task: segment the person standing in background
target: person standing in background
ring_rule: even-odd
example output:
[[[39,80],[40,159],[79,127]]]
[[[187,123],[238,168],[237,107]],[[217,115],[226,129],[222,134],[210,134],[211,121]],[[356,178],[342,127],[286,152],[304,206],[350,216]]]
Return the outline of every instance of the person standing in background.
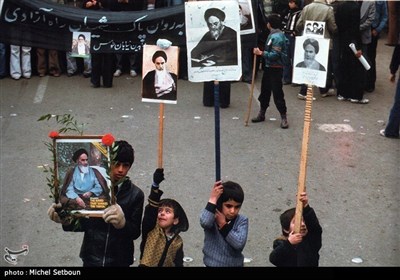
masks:
[[[286,130],[289,126],[287,118],[287,108],[284,96],[282,85],[283,65],[282,56],[287,54],[287,39],[280,29],[281,21],[279,14],[272,14],[267,19],[267,27],[270,32],[265,46],[262,51],[258,48],[254,48],[253,53],[264,58],[265,62],[265,66],[261,84],[261,90],[258,99],[260,103],[260,109],[258,115],[250,120],[254,123],[265,121],[265,114],[270,102],[271,95],[272,93],[275,105],[281,116],[281,122],[280,127]]]
[[[18,80],[23,76],[24,78],[29,79],[31,78],[31,47],[24,46],[10,45],[10,75],[13,79]]]
[[[388,122],[385,129],[381,130],[380,133],[383,136],[390,138],[399,138],[400,136],[400,79],[400,75],[397,80],[396,93],[395,92],[394,102],[390,112]],[[391,72],[390,81],[394,84],[396,77],[396,72],[398,71],[400,64],[400,33],[399,35],[399,39],[398,43],[393,51],[390,66],[390,74]]]
[[[91,55],[91,64],[92,68],[91,75],[91,85],[93,88],[97,88],[101,86],[101,79],[104,88],[111,88],[113,83],[113,73],[114,53],[97,53],[93,52]],[[101,10],[106,12],[111,10],[117,3],[111,0],[104,1],[88,0],[83,1],[83,8],[86,9],[97,10]]]
[[[387,24],[388,18],[387,4],[386,1],[375,1],[375,18],[372,24],[371,35],[371,42],[367,48],[367,56],[370,61],[371,69],[367,73],[366,84],[365,91],[369,92],[373,92],[375,90],[376,74],[376,63],[377,47],[380,34]]]
[[[56,50],[51,50],[42,48],[38,48],[36,49],[37,61],[37,70],[38,74],[40,77],[44,77],[47,73],[55,77],[59,77],[61,74],[61,70],[58,55],[58,51]],[[64,4],[64,0],[51,0],[51,2],[58,4]]]
[[[289,5],[289,13],[285,16],[284,21],[285,25],[284,26],[283,31],[289,43],[289,49],[287,54],[291,61],[291,65],[284,65],[283,80],[283,85],[291,84],[292,77],[293,63],[294,54],[295,40],[296,32],[295,28],[301,13],[300,4],[300,0],[289,0],[288,7]]]
[[[0,43],[0,79],[4,78],[7,74],[6,73],[6,45],[4,43]]]
[[[123,61],[128,60],[129,62],[129,73],[131,77],[136,77],[140,73],[142,61],[142,50],[137,51],[130,53],[115,53],[116,63],[116,69],[112,76],[119,77],[123,72]],[[147,0],[117,0],[118,2],[115,7],[114,11],[137,11],[144,10]]]
[[[342,101],[349,100],[353,103],[364,104],[368,104],[370,100],[363,98],[364,94],[363,85],[362,81],[366,71],[358,59],[362,55],[361,46],[360,15],[360,9],[359,4],[355,1],[344,1],[336,8],[336,17],[338,26],[339,58],[338,65],[339,83],[337,89],[337,100]],[[358,53],[355,55],[349,46],[350,43],[354,43]]]
[[[358,0],[358,4],[360,5],[360,23],[361,39],[362,45],[361,49],[364,56],[367,61],[370,61],[370,58],[368,56],[368,48],[372,41],[371,28],[375,18],[375,2],[369,1]],[[363,84],[363,90],[366,90],[367,85],[366,80],[367,82],[367,72],[365,71],[363,75],[362,86]]]

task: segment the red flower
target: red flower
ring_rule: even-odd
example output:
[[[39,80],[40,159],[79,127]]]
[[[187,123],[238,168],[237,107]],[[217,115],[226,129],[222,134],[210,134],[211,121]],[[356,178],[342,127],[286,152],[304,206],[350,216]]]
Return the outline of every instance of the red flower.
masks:
[[[56,131],[51,131],[48,136],[51,138],[57,138],[59,135],[60,134]]]
[[[114,143],[115,139],[113,135],[109,133],[107,134],[105,134],[102,138],[102,143],[106,146],[110,146]]]

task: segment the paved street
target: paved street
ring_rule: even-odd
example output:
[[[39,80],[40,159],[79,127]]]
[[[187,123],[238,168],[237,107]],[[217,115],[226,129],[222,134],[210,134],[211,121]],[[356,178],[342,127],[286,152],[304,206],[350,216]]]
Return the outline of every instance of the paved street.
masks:
[[[114,88],[91,88],[89,80],[79,76],[69,77],[34,77],[17,81],[7,78],[0,80],[1,125],[0,162],[1,212],[1,249],[21,250],[23,245],[29,245],[29,253],[18,257],[17,266],[82,266],[79,254],[83,233],[64,233],[60,226],[49,220],[46,213],[51,201],[46,183],[46,174],[42,172],[41,165],[51,163],[51,156],[43,142],[49,141],[48,132],[57,128],[55,122],[36,122],[40,116],[46,114],[71,114],[81,123],[85,123],[85,135],[112,133],[116,138],[128,140],[135,148],[135,162],[129,173],[132,180],[148,195],[153,172],[157,166],[158,124],[159,104],[141,103],[140,77],[132,78],[126,74],[114,80]],[[320,253],[320,266],[400,266],[399,190],[400,182],[400,140],[384,138],[378,134],[385,126],[393,100],[395,85],[388,82],[389,64],[393,48],[385,45],[386,40],[380,40],[378,59],[378,79],[375,92],[364,95],[371,101],[366,105],[339,102],[335,97],[321,98],[317,90],[312,108],[306,185],[311,205],[315,210],[323,229],[323,244]],[[265,122],[243,126],[247,107],[250,85],[238,82],[232,84],[231,107],[221,110],[221,171],[223,180],[232,180],[241,184],[246,194],[241,213],[249,217],[249,236],[244,252],[247,266],[272,266],[268,259],[273,241],[280,233],[279,214],[288,208],[295,206],[303,128],[305,102],[297,99],[298,87],[284,86],[288,110],[289,130],[279,128],[280,118],[274,104],[268,109]],[[214,109],[202,107],[202,84],[178,80],[178,105],[165,105],[164,138],[164,156],[165,180],[161,185],[165,197],[171,197],[181,202],[189,218],[190,228],[183,234],[185,256],[192,259],[186,266],[202,266],[202,247],[204,234],[199,224],[199,214],[207,202],[215,178],[214,147]],[[258,112],[257,98],[262,74],[260,70],[255,87],[251,117]],[[138,258],[140,239],[135,242],[135,257]],[[354,257],[361,257],[362,263],[351,262]],[[1,266],[11,266],[2,257]]]

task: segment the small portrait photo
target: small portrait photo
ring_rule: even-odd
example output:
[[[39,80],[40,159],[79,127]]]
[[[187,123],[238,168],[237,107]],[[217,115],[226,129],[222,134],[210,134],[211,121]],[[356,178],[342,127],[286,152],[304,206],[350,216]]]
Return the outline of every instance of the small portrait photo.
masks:
[[[101,141],[102,136],[61,136],[57,138],[55,143],[57,164],[56,169],[56,173],[60,180],[59,190],[60,196],[60,201],[64,209],[83,211],[91,212],[89,211],[102,211],[109,206],[111,201],[110,182],[109,177],[107,174],[109,159],[109,152],[108,147],[104,146]]]
[[[142,94],[142,102],[177,104],[177,88],[178,66],[179,48],[172,46],[166,49],[162,49],[156,45],[144,45],[143,51]]]
[[[239,0],[238,2],[239,6],[240,24],[240,34],[248,34],[255,33],[255,28],[253,10],[251,4],[251,0]]]
[[[325,22],[313,21],[309,21],[308,19],[305,24],[304,30],[303,34],[307,36],[313,36],[319,38],[324,38],[325,26]]]
[[[295,38],[295,51],[293,63],[294,66],[293,71],[293,82],[301,84],[310,84],[322,87],[325,86],[328,64],[329,46],[329,39],[324,39],[306,36],[299,36]]]
[[[90,39],[91,33],[89,32],[72,32],[72,37],[71,56],[74,57],[89,58],[90,56]]]
[[[241,32],[240,25],[241,21],[240,16],[240,10],[237,1],[190,1],[185,3],[185,20],[187,47],[188,65],[188,72],[189,80],[193,82],[198,82],[216,80],[222,81],[239,80],[241,75],[241,53],[240,36]],[[252,13],[248,1],[243,1],[244,13]],[[254,26],[250,18],[244,17],[243,22],[247,21]]]

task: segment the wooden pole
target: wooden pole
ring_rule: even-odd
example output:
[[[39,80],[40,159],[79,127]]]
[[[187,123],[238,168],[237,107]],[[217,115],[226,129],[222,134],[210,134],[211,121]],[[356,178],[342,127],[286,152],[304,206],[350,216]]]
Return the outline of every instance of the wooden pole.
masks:
[[[308,85],[307,90],[305,110],[304,123],[302,145],[301,154],[299,175],[298,182],[298,187],[296,201],[297,201],[296,205],[295,218],[294,233],[300,233],[300,229],[301,225],[303,209],[303,204],[300,200],[300,194],[306,191],[306,187],[305,183],[306,179],[307,159],[309,136],[310,127],[313,96],[313,92],[312,85]]]
[[[58,204],[60,195],[59,190],[58,169],[57,166],[56,143],[56,139],[53,138],[52,148],[53,158],[53,168],[54,174],[53,172],[54,180],[54,200],[56,204]]]
[[[248,106],[247,113],[245,119],[245,126],[248,126],[248,124],[250,116],[251,109],[253,96],[255,80],[256,65],[257,59],[257,57],[254,53],[253,58],[253,62],[252,79],[251,88],[248,101]]]
[[[164,103],[160,103],[159,110],[159,132],[158,151],[158,168],[162,168],[163,166],[163,136],[164,118]]]

